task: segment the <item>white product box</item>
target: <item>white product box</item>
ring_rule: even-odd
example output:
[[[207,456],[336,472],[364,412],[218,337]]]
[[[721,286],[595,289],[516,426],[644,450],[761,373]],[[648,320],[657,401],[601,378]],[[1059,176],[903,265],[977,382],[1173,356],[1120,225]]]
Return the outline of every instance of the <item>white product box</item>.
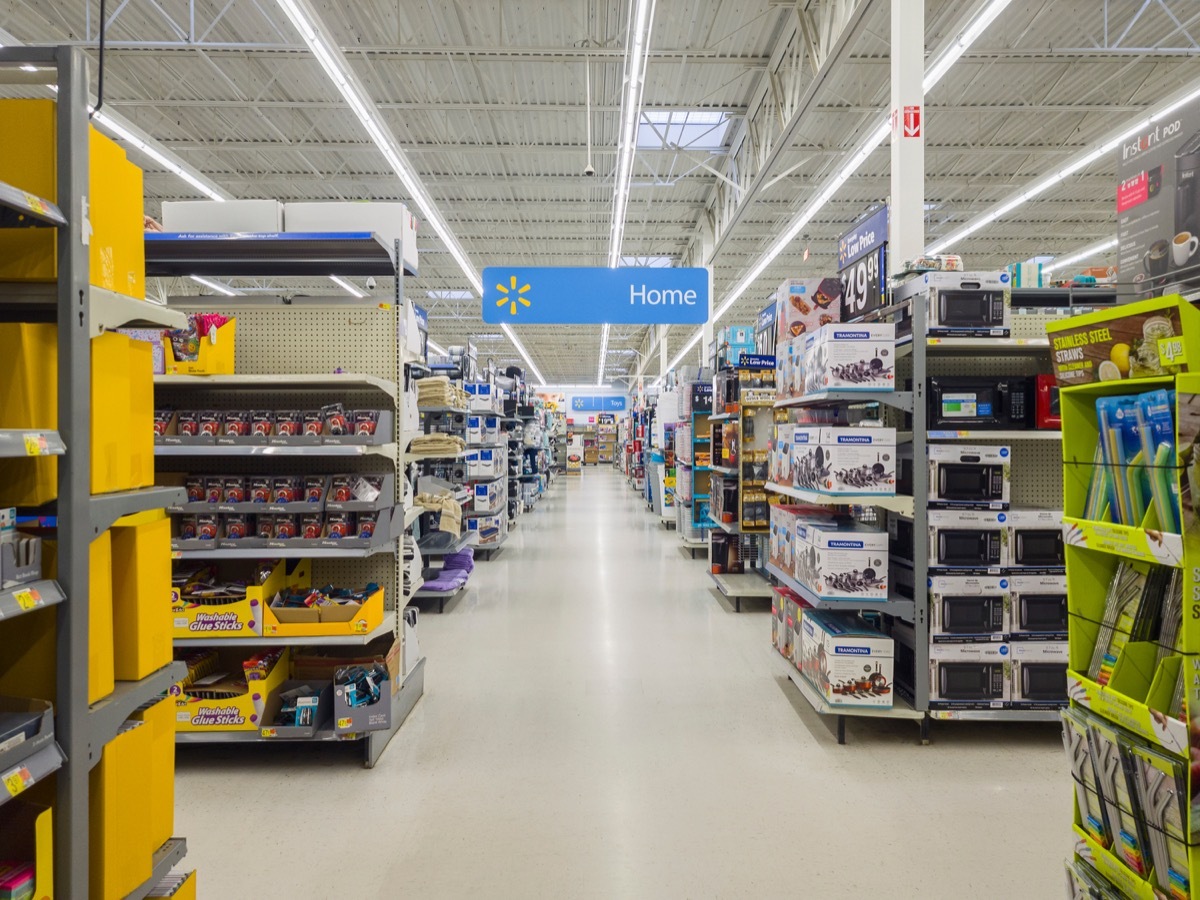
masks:
[[[468,444],[480,444],[485,442],[484,436],[484,417],[472,414],[467,416],[467,435],[466,439]]]
[[[817,461],[820,444],[820,426],[791,427],[791,485],[806,490],[817,490],[821,480],[822,468]]]
[[[0,542],[10,542],[16,540],[16,509],[13,507],[0,507]]]
[[[795,278],[784,281],[779,287],[773,297],[776,307],[777,346],[785,340],[814,332],[823,325],[840,320],[842,289],[841,280],[835,277],[821,278]]]
[[[1010,636],[1015,641],[1043,641],[1060,639],[1067,634],[1068,621],[1066,577],[1065,573],[1027,573],[1015,569],[1009,576],[1011,596],[1011,609]]]
[[[504,507],[505,499],[504,482],[500,481],[483,483],[475,483],[474,488],[474,502],[473,511],[478,512],[495,512],[500,510]]]
[[[1003,512],[955,509],[951,510],[929,510],[928,515],[929,545],[929,566],[961,568],[977,570],[991,570],[1008,565],[1009,554],[1008,535],[1006,524],[1007,514]]]
[[[799,668],[830,705],[858,707],[891,708],[893,700],[894,646],[892,638],[870,628],[853,614],[804,608],[799,614],[799,631],[800,635]]]
[[[805,393],[810,394],[833,390],[887,391],[895,389],[895,326],[889,323],[860,325],[838,324],[823,326],[806,347],[804,359],[804,377]]]
[[[500,421],[498,416],[484,416],[482,424],[482,443],[501,443],[500,426]]]
[[[980,643],[974,644],[939,643],[930,645],[930,705],[934,708],[982,709],[1001,708],[1007,705],[1010,698],[1012,665],[1010,647],[1007,643]]]
[[[929,627],[931,642],[977,643],[987,641],[1003,641],[1008,630],[1010,605],[1009,579],[1005,577],[980,575],[953,575],[949,576],[934,576],[929,579]]]
[[[1007,509],[1010,501],[1011,483],[1011,449],[1007,446],[961,445],[955,444],[930,444],[927,449],[928,463],[928,502],[932,506]]]
[[[840,600],[885,600],[888,595],[888,533],[861,527],[840,529],[829,523],[815,523],[799,519],[794,523],[795,545],[795,573],[798,581],[822,598]]]
[[[771,504],[769,512],[770,518],[768,548],[768,559],[770,563],[791,576],[795,577],[794,560],[794,532],[796,516],[791,507]]]
[[[507,517],[504,513],[492,516],[474,516],[466,519],[468,532],[477,532],[479,536],[477,546],[500,543],[507,531]]]
[[[502,409],[502,401],[499,387],[485,382],[483,383],[468,383],[464,386],[469,398],[470,410],[477,412],[494,412],[499,413]]]
[[[784,640],[784,596],[777,586],[772,592],[771,599],[772,604],[771,613],[771,641],[779,653],[783,654]]]
[[[1067,697],[1067,672],[1069,659],[1068,642],[1062,641],[1020,642],[1011,645],[1012,659],[1012,678],[1010,696],[1012,705],[1027,708],[1054,708],[1066,705]]]
[[[284,230],[283,205],[275,200],[229,200],[221,202],[209,200],[195,201],[163,201],[161,212],[162,223],[164,232],[219,233],[278,233]]]
[[[1007,517],[1009,552],[1009,567],[1039,569],[1058,568],[1065,565],[1063,526],[1063,513],[1059,510],[1010,510]]]
[[[403,203],[367,201],[288,202],[284,208],[284,226],[288,232],[369,232],[378,235],[390,250],[399,239],[404,269],[411,274],[417,274],[418,258],[416,243],[416,220]]]
[[[896,487],[896,429],[888,427],[821,427],[819,431],[819,445],[815,453],[810,447],[804,459],[805,479],[812,480],[815,473],[816,490],[830,494],[867,495],[894,495]]]
[[[479,449],[466,452],[467,478],[491,478],[500,476],[505,468],[504,455],[494,449]]]
[[[925,304],[927,311],[927,331],[932,336],[978,336],[1009,337],[1011,330],[1011,278],[1006,271],[980,272],[942,272],[925,273],[909,280],[894,291],[893,303],[908,300]]]

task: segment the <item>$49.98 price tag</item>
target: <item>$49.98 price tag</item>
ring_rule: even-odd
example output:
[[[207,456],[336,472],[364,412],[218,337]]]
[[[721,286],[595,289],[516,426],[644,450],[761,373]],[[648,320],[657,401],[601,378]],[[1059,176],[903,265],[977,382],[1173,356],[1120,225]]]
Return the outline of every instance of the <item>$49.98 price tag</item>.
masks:
[[[885,249],[880,248],[853,262],[840,271],[842,290],[843,320],[852,320],[883,305],[882,281],[883,277],[881,262]]]

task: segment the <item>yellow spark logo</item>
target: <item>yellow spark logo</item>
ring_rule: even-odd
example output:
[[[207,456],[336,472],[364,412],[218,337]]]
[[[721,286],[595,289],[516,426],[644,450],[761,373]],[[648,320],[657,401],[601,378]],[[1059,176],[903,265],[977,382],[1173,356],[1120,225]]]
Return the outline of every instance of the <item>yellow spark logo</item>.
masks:
[[[528,308],[532,303],[524,296],[531,288],[531,284],[526,284],[518,289],[518,280],[516,276],[510,276],[510,283],[508,287],[498,283],[495,288],[503,295],[496,303],[496,307],[502,307],[508,303],[510,315],[516,316],[518,311],[518,303]]]

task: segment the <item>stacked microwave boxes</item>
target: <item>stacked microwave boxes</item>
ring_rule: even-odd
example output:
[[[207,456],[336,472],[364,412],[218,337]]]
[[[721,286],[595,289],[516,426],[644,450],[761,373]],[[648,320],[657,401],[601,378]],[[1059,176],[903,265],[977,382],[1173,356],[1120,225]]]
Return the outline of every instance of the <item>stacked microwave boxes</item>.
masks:
[[[472,509],[463,515],[466,529],[477,534],[476,554],[486,553],[486,560],[507,541],[510,526],[509,511],[509,445],[502,427],[503,402],[498,387],[490,384],[468,384],[466,388],[470,405],[467,416],[466,482],[471,495]]]

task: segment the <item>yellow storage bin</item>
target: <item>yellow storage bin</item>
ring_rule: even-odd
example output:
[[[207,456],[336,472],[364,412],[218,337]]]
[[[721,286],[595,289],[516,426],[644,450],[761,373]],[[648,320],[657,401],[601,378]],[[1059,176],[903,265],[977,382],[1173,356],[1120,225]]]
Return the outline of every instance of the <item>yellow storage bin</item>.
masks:
[[[95,703],[112,693],[114,689],[114,631],[112,535],[110,530],[102,534],[90,544],[89,593],[89,703]]]
[[[57,328],[54,324],[0,323],[0,429],[57,429]],[[56,498],[58,464],[55,456],[24,459],[0,459],[0,506],[38,506]],[[17,229],[0,230],[0,234],[14,234]]]
[[[131,718],[143,722],[151,731],[151,745],[149,765],[144,778],[145,815],[149,821],[150,845],[154,848],[160,847],[172,837],[174,828],[174,799],[175,743],[174,700],[167,696],[147,708],[137,710]]]
[[[100,761],[90,773],[89,817],[90,821],[90,897],[94,900],[118,900],[127,896],[152,876],[152,853],[158,848],[151,843],[151,818],[146,814],[147,778],[153,743],[153,728],[143,722],[127,722],[124,730],[104,747]]]
[[[113,579],[114,675],[119,680],[139,680],[168,664],[171,659],[172,646],[169,607],[171,592],[170,522],[164,511],[156,510],[125,517],[117,522],[112,529]]]
[[[0,818],[0,854],[6,858],[28,860],[33,861],[35,873],[35,886],[32,900],[52,900],[54,895],[53,866],[53,821],[51,808],[22,800],[12,800],[4,805],[4,814]]]
[[[129,419],[125,445],[130,458],[130,488],[151,486],[155,483],[154,428],[154,346],[144,341],[129,339],[127,346],[129,354],[128,366],[129,376]]]
[[[122,147],[93,127],[89,139],[89,217],[92,231],[89,241],[90,284],[142,299],[145,295],[144,280],[143,182],[141,170],[128,160]],[[56,107],[54,100],[0,100],[0,133],[21,135],[20,140],[7,141],[0,157],[0,180],[57,203],[57,136]],[[52,229],[9,229],[0,231],[0,281],[55,281],[57,277],[56,235]]]
[[[56,625],[60,605],[38,610],[0,623],[0,694],[19,697],[52,700],[56,699]]]
[[[92,493],[107,493],[132,487],[132,462],[128,443],[132,435],[129,402],[131,387],[131,344],[134,340],[122,334],[108,332],[92,340],[91,372],[92,444]]]
[[[236,327],[236,319],[231,319],[216,329],[216,339],[215,343],[207,336],[200,336],[198,357],[195,361],[177,360],[170,339],[164,335],[163,343],[166,374],[191,375],[234,374]]]
[[[183,876],[183,881],[169,893],[162,893],[156,892],[152,889],[151,893],[147,896],[147,900],[197,900],[197,875],[195,869]]]

